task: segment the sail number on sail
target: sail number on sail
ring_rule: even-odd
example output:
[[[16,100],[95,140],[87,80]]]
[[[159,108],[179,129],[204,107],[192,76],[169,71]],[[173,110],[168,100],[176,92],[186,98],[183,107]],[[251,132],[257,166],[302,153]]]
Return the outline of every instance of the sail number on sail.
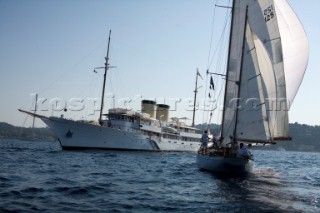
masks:
[[[274,19],[274,9],[273,5],[271,5],[266,9],[264,11],[265,22],[267,22],[271,20],[273,17]]]

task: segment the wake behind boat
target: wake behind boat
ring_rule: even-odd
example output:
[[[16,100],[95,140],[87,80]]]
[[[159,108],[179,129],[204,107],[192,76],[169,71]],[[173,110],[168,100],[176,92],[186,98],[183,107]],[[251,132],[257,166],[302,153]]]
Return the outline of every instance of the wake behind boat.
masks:
[[[110,30],[106,60],[104,69],[105,69],[103,85],[99,121],[88,121],[82,120],[78,121],[67,119],[62,117],[48,117],[24,110],[19,109],[19,111],[41,119],[55,134],[63,149],[108,149],[131,150],[160,151],[190,151],[194,152],[199,149],[201,135],[195,131],[199,130],[180,121],[184,119],[174,118],[169,119],[169,106],[164,104],[158,104],[154,101],[150,100],[143,100],[141,106],[141,112],[137,112],[130,110],[119,108],[114,108],[109,110],[108,114],[103,114],[104,97],[107,72],[110,67],[109,62]]]
[[[292,140],[288,133],[289,127],[288,112],[301,83],[308,63],[308,41],[303,28],[298,18],[286,0],[233,0],[227,69],[225,76],[225,91],[220,136],[215,147],[207,150],[198,152],[197,161],[199,168],[219,173],[250,172],[253,166],[253,156],[236,156],[235,152],[240,143],[257,145],[274,144],[280,141]],[[207,73],[213,75],[217,73]]]

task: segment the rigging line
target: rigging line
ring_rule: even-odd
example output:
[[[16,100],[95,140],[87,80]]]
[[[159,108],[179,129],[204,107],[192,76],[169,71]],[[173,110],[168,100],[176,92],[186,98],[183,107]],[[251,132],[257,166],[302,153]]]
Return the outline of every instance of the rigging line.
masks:
[[[210,62],[212,46],[213,39],[215,22],[216,6],[219,0],[217,0],[215,4],[212,20],[211,29],[210,43],[208,56],[207,67],[207,73],[209,70],[210,66]],[[207,95],[208,95],[207,91],[208,79],[208,72],[207,74],[206,80],[205,95],[205,100],[207,99]],[[204,120],[205,114],[205,106],[206,104],[204,100],[204,108],[202,121],[204,124],[205,118]],[[216,52],[217,51],[215,51],[212,57],[213,59]],[[208,122],[207,118],[206,120],[206,124]],[[212,61],[211,59],[211,63],[212,65]]]
[[[210,103],[209,109],[208,113],[210,113],[209,116],[209,118],[207,118],[207,122],[206,120],[207,126],[210,122],[211,123],[212,116],[214,111],[215,111],[217,105],[215,105],[215,102],[217,101]],[[215,98],[216,94],[215,90],[213,90],[213,91],[213,95],[211,99],[212,99],[213,101],[218,99]],[[210,74],[210,78],[211,80],[211,76]],[[209,100],[210,102],[210,97]],[[208,75],[208,72],[207,73]],[[211,92],[211,89],[210,90]]]
[[[57,78],[46,87],[39,92],[38,91],[39,96],[41,94],[50,88],[57,82],[60,80],[69,73],[74,70],[75,66],[76,67],[83,62],[87,58],[95,52],[105,41],[99,44],[94,48],[87,54],[81,58],[78,62],[73,65],[73,66],[63,73]],[[25,106],[29,103],[27,103],[25,104],[20,108],[26,107]]]
[[[212,19],[211,30],[210,43],[209,48],[208,59],[207,64],[207,68],[209,67],[209,63],[211,55],[212,44],[213,38],[214,25],[215,17],[215,13],[216,7],[214,7],[213,15]]]
[[[211,111],[209,121],[210,123],[212,118],[211,113],[213,113],[215,109],[216,110],[218,105],[221,94],[224,87],[216,86],[216,88],[220,88],[218,95],[217,94],[216,90],[213,90],[213,94],[214,94],[212,98],[213,100],[215,99],[216,101],[212,103],[211,104],[210,108],[210,110],[211,108],[210,113]],[[210,76],[212,76],[212,74],[217,74],[215,75],[226,76],[223,74],[215,73],[211,73],[207,71],[207,74],[211,74]],[[220,85],[218,78],[215,78],[215,85]],[[219,66],[222,66],[222,62]],[[223,55],[222,53],[221,55]],[[223,51],[223,48],[222,49]],[[219,115],[219,112],[218,113]]]
[[[214,94],[213,98],[216,98],[216,100],[215,104],[212,104],[212,109],[214,108],[216,109],[218,105],[219,100],[223,89],[223,87],[218,86],[215,88],[220,88],[218,95],[217,97],[216,93],[217,95],[216,90],[214,90]],[[225,60],[222,60],[222,56],[224,55],[223,50],[225,50],[225,48],[221,46],[220,45],[220,49],[219,52],[223,52],[220,55],[219,59],[218,61],[220,62],[218,66],[217,64],[217,72],[222,69],[221,68],[223,63],[222,61],[224,61],[225,64]],[[221,85],[220,84],[219,78],[215,78],[214,82],[216,86],[217,85]],[[224,74],[216,73],[209,73],[212,74],[218,75],[222,76],[226,76]],[[222,43],[225,45],[227,45],[224,42]]]
[[[218,103],[219,105],[221,101],[220,99],[221,95],[224,90],[224,86],[219,84],[223,81],[218,79],[220,78],[215,78],[214,82],[216,86],[214,87],[216,88],[220,88],[218,94],[218,96],[216,90],[214,90],[214,94],[213,98],[217,99],[216,100],[216,102],[212,105],[212,109],[217,109],[218,105]],[[219,116],[221,116],[221,112],[219,110],[217,114],[218,118],[217,120],[219,120]],[[217,74],[222,76],[224,75],[222,74]],[[220,65],[221,67],[222,65],[222,61]]]
[[[83,97],[85,92],[91,88],[94,80],[95,80],[95,75],[97,74],[93,74],[90,76],[92,76],[90,81],[85,88],[81,90],[78,94],[78,97]]]
[[[212,106],[211,110],[208,112],[210,112],[208,121],[207,122],[208,124],[211,123],[212,117],[213,117],[213,113],[216,109],[217,108],[213,108],[214,104],[212,102]]]
[[[221,71],[222,71],[221,67],[223,66],[222,64],[224,64],[224,71],[222,73],[225,73],[226,75],[226,69],[227,65],[228,57],[224,57],[224,59],[222,59],[223,56],[227,56],[227,53],[226,53],[228,50],[228,44],[227,42],[223,42],[221,48],[221,52],[219,60],[221,66],[219,69],[221,73]],[[228,19],[226,16],[225,25],[226,27],[227,25]],[[215,71],[218,72],[218,70]],[[227,36],[226,38],[228,38]]]
[[[100,82],[101,78],[99,78],[100,76],[96,74],[93,74],[92,77],[90,84],[89,83],[86,89],[88,91],[87,94],[88,99],[89,97],[88,101],[91,98],[93,98],[98,94],[97,87],[98,83],[97,82],[101,83]],[[84,118],[85,116],[86,120],[87,118],[92,115],[90,115],[91,113],[91,109],[88,108],[90,107],[85,107],[86,110]],[[100,89],[99,87],[99,91],[100,93]],[[95,95],[92,94],[95,93]],[[91,99],[93,100],[95,99]],[[84,94],[84,91],[83,92]]]
[[[110,76],[108,80],[108,90],[107,97],[106,108],[110,107],[109,108],[109,109],[115,107],[116,103],[115,104],[116,93],[116,91],[120,98],[121,96],[118,94],[121,92],[123,95],[123,85],[121,80],[121,76],[120,76],[118,71],[113,71],[115,72],[110,72]],[[119,92],[120,89],[121,91]]]
[[[29,117],[29,115],[26,115],[24,120],[22,124],[23,128],[26,124],[26,122]]]
[[[223,95],[224,88],[223,84],[220,89],[220,92],[219,92],[217,100],[218,100],[216,104],[216,108],[218,108],[218,112],[217,115],[218,113],[217,117],[217,121],[222,121],[221,120],[221,117],[220,119],[222,111],[221,110],[221,103],[222,99],[220,97],[222,93]],[[217,107],[219,106],[219,108]],[[216,122],[218,123],[220,122]]]
[[[32,103],[30,104],[29,109],[30,111],[34,111],[34,113],[36,113],[34,109],[32,109],[33,104],[36,108],[37,103],[36,100],[37,99],[33,99]],[[31,115],[26,114],[28,115],[25,115],[25,118],[23,122],[22,123],[23,128],[25,126],[27,121],[30,116]],[[32,95],[36,95],[38,94],[34,94]]]
[[[219,93],[218,94],[217,100],[219,100],[223,90],[224,90],[224,89],[223,85],[220,89]],[[216,109],[218,105],[218,101],[216,101],[216,105],[215,107]]]
[[[203,106],[204,108],[203,107],[203,112],[202,123],[206,122],[205,121],[205,113],[206,109],[205,111],[205,105],[207,97],[207,93],[208,79],[208,75],[209,77],[208,73],[206,76],[206,80],[205,93],[205,97]]]
[[[213,91],[214,95],[213,94],[212,100],[213,100],[215,101],[211,103],[210,110],[209,109],[210,114],[208,123],[210,123],[213,116],[214,111],[217,109],[217,105],[218,101],[221,91],[221,89],[219,95],[218,93],[218,98],[216,98],[216,93],[217,92]]]
[[[225,40],[226,36],[223,36],[224,34],[221,35],[224,37],[224,38],[221,43],[219,51],[221,54],[219,56],[218,61],[219,63],[219,67],[216,67],[216,71],[217,73],[220,69],[221,72],[222,62],[224,61],[228,58],[226,56],[223,61],[222,57],[225,56],[225,52],[227,48],[226,49],[227,43],[226,41],[225,43]],[[225,24],[225,29],[226,27],[228,22],[228,18],[226,15]]]
[[[101,76],[97,75],[96,73],[92,73],[92,77],[90,82],[84,90],[82,90],[82,93],[84,95],[80,95],[81,93],[79,95],[78,97],[85,97],[85,94],[87,94],[87,98],[89,98],[85,101],[93,100],[91,101],[96,101],[97,97],[97,93],[98,95],[100,91],[100,86],[98,90],[97,86],[100,85],[101,81]],[[92,112],[90,108],[91,107],[86,106],[85,109],[86,110],[83,114],[85,115],[83,117],[86,119],[91,116],[91,120],[93,115],[94,116],[96,116],[91,114]],[[95,102],[94,103],[95,105]]]
[[[214,90],[214,97],[216,100],[216,101],[215,105],[212,105],[213,108],[217,108],[217,106],[219,102],[222,91],[224,87],[222,86],[221,88],[221,84],[222,80],[219,78],[215,78],[214,83],[216,85],[215,88],[220,88],[219,91],[218,96],[216,90]],[[220,66],[222,66],[221,63]]]
[[[231,13],[227,12],[225,17],[224,26],[221,34],[220,37],[219,41],[218,41],[220,48],[218,48],[217,48],[213,54],[212,59],[211,57],[211,61],[208,65],[208,68],[210,68],[213,62],[214,58],[214,57],[218,51],[218,49],[220,50],[222,45],[223,45],[223,44],[222,40],[223,42],[225,38],[225,35],[224,37],[227,28],[227,24],[230,17],[231,17]]]
[[[210,42],[208,55],[207,66],[207,72],[209,71],[209,62],[211,57],[211,53],[213,38],[214,25],[215,21],[216,7],[214,7],[214,9],[212,19],[211,29]],[[202,123],[205,123],[206,105],[206,100],[205,102],[204,100],[203,106],[203,110]],[[207,99],[207,92],[208,80],[208,76],[209,76],[207,73],[206,77],[206,84],[204,93],[205,97],[205,100]],[[217,0],[215,4],[219,1]],[[207,124],[207,120],[206,118],[206,122]]]
[[[41,91],[39,92],[42,93],[48,89],[54,84],[58,81],[62,79],[62,77],[63,77],[69,73],[74,70],[75,66],[76,67],[84,61],[88,57],[94,52],[104,43],[106,42],[104,41],[102,42],[98,45],[91,51],[86,55],[84,56],[76,63],[70,68],[62,74],[48,86],[44,89]]]
[[[206,117],[210,117],[206,119],[207,126],[210,122],[212,117],[212,113],[213,113],[215,109],[214,108],[214,101],[216,100],[215,95],[216,97],[214,89],[212,92],[213,92],[212,98],[209,98],[209,107],[208,107],[209,109],[207,111],[207,115],[209,112],[209,116]],[[211,99],[212,101],[212,102],[210,101]],[[211,92],[211,89],[210,90]]]

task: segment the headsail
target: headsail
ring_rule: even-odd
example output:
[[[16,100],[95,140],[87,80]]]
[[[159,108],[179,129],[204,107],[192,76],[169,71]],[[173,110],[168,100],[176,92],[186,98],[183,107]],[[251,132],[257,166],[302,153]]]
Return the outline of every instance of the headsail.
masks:
[[[307,67],[309,56],[309,49],[308,40],[306,34],[302,25],[299,19],[286,0],[275,0],[275,4],[279,28],[281,36],[283,53],[284,67],[286,81],[287,93],[287,97],[290,105],[291,105],[296,95],[303,78],[305,72]]]
[[[288,131],[288,110],[301,83],[307,65],[308,57],[308,42],[302,26],[286,0],[234,0],[233,9],[233,17],[231,27],[230,43],[225,94],[224,111],[222,125],[222,130],[223,144],[229,143],[234,138],[237,140],[262,142],[271,142],[279,138],[284,139],[289,138]]]

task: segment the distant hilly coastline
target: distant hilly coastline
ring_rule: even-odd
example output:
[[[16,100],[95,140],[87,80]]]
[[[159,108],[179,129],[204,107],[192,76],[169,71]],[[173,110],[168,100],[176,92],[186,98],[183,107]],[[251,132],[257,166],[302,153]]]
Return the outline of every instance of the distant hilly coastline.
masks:
[[[55,140],[55,137],[53,133],[50,129],[45,127],[43,128],[34,128],[18,127],[4,122],[0,122],[0,139],[12,139],[31,140]]]
[[[276,150],[297,151],[320,152],[320,125],[312,126],[304,124],[295,123],[289,125],[289,133],[293,140],[288,142],[279,142],[278,144],[264,147],[264,149]],[[0,122],[0,139],[10,139],[33,140],[55,140],[56,137],[50,129],[46,127],[42,128],[32,128],[20,127],[14,126],[4,122]],[[209,128],[211,132],[217,134],[219,131],[219,125],[214,124],[210,124]],[[201,129],[206,129],[206,124],[200,124],[195,127]]]

